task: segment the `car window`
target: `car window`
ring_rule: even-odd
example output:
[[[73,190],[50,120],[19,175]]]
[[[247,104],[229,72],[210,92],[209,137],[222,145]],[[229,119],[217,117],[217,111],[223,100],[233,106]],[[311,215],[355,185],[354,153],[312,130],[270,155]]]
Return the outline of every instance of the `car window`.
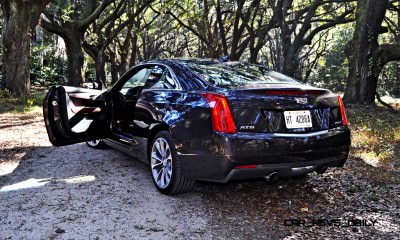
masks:
[[[162,68],[158,66],[153,66],[155,67],[151,68],[150,73],[147,78],[143,86],[144,89],[153,88],[151,89],[156,89],[163,88],[163,83],[162,85],[163,80],[165,77],[165,72]]]
[[[183,62],[189,69],[198,74],[206,81],[215,86],[222,87],[228,87],[233,88],[257,86],[268,84],[302,84],[287,76],[270,70],[265,67],[258,65],[248,64],[236,62],[222,63],[211,61],[208,62],[195,63],[189,62]]]
[[[127,81],[122,87],[120,91],[121,93],[126,94],[126,92],[130,89],[135,87],[139,87],[144,85],[147,79],[151,72],[151,69],[147,68],[144,68],[140,70],[127,80]]]
[[[157,66],[150,66],[143,68],[130,77],[121,88],[120,92],[125,95],[129,92],[140,91],[138,90],[133,90],[138,88],[143,89],[176,89],[177,85],[173,78],[168,70],[163,67],[155,65]]]
[[[175,89],[178,87],[177,86],[175,82],[171,76],[170,72],[167,70],[158,66],[154,66],[156,67],[152,68],[150,73],[146,80],[146,81],[143,87],[145,89]]]

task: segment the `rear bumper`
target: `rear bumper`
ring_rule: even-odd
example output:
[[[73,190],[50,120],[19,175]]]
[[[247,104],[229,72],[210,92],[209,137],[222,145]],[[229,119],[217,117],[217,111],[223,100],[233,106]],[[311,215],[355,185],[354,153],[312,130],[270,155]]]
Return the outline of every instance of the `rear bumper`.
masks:
[[[227,182],[234,179],[260,178],[272,172],[278,172],[278,175],[282,177],[305,174],[313,171],[323,166],[334,167],[341,167],[345,162],[349,153],[350,139],[350,131],[346,126],[334,129],[306,134],[250,134],[246,133],[226,134],[214,134],[214,143],[224,154],[206,153],[208,149],[204,149],[201,154],[179,154],[182,170],[186,177],[191,179],[221,182]],[[244,169],[238,169],[234,167],[251,164],[256,166],[256,168]]]

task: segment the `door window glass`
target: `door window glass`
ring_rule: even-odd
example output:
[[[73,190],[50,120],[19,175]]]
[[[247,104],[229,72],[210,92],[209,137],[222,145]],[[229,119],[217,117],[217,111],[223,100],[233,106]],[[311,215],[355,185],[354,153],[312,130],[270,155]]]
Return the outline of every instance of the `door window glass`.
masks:
[[[128,79],[121,89],[120,92],[125,95],[130,92],[136,89],[176,89],[177,86],[169,71],[159,66],[150,66],[141,69]]]
[[[150,74],[151,73],[151,69],[147,68],[144,68],[140,70],[131,77],[128,80],[122,87],[120,91],[121,93],[125,95],[128,90],[132,88],[139,87],[143,86],[145,84],[146,80]]]

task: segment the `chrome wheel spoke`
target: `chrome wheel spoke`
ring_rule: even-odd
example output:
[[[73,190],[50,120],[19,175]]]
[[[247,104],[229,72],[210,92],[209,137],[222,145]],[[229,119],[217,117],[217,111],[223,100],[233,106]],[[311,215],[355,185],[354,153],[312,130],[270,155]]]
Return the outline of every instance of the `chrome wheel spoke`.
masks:
[[[160,171],[158,171],[156,176],[155,179],[157,182],[159,181],[160,177],[160,175],[161,177],[164,171],[163,167],[162,169],[161,167]]]
[[[154,152],[154,154],[153,152],[151,156],[152,158],[153,159],[154,159],[159,162],[162,162],[162,159],[156,155],[158,154]]]
[[[161,182],[161,187],[164,187],[166,185],[165,178],[165,174],[164,167],[163,169],[160,180]]]
[[[159,141],[158,140],[155,144],[157,150],[160,156],[162,157],[163,153],[163,150],[161,149],[161,145]]]
[[[151,168],[152,166],[152,169],[154,169],[162,165],[162,162],[158,162],[160,163],[158,163],[152,164]]]

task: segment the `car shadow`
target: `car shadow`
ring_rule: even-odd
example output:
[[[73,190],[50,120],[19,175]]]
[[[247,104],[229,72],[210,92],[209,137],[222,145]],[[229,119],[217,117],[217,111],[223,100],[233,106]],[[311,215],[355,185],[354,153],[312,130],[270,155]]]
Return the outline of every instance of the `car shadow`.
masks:
[[[0,189],[5,186],[20,183],[32,179],[39,181],[46,181],[47,183],[56,182],[62,182],[63,179],[72,181],[63,181],[66,183],[72,183],[74,177],[91,176],[99,177],[107,174],[112,165],[117,165],[116,168],[130,166],[134,164],[130,158],[114,150],[108,149],[92,149],[83,144],[77,144],[63,147],[43,146],[36,146],[16,147],[3,150],[0,156]],[[108,164],[109,162],[110,166],[104,166]],[[138,164],[139,168],[142,165]]]

